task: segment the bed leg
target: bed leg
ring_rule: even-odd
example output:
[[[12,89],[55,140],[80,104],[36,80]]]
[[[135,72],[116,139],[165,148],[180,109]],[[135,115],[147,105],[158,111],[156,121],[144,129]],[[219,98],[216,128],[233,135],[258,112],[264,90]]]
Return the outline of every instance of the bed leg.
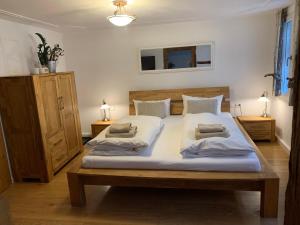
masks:
[[[70,199],[72,206],[78,206],[76,207],[84,206],[86,202],[85,192],[84,187],[84,185],[80,179],[80,177],[75,173],[67,173],[68,182]]]
[[[278,207],[279,187],[279,179],[277,178],[273,179],[267,179],[263,182],[263,186],[261,192],[261,202],[260,211],[261,217],[263,217],[276,218],[278,213]]]

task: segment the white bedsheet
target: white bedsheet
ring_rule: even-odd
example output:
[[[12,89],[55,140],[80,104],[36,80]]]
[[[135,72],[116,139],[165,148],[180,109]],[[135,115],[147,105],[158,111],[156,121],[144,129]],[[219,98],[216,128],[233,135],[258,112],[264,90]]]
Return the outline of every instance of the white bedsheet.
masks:
[[[260,163],[255,152],[251,153],[246,156],[236,157],[229,157],[213,158],[209,157],[189,159],[183,159],[180,153],[180,145],[182,136],[183,122],[183,116],[171,116],[164,119],[164,128],[157,139],[152,146],[144,151],[142,155],[138,156],[92,156],[88,155],[83,158],[82,167],[87,168],[106,168],[129,169],[154,169],[177,170],[211,171],[234,171],[253,172],[257,172],[261,170]],[[231,117],[230,113],[222,113],[222,116]]]

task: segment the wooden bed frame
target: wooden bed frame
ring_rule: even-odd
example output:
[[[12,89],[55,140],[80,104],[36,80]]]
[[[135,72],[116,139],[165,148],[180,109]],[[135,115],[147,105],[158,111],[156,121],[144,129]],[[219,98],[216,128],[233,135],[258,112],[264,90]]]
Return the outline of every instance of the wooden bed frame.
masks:
[[[236,119],[238,125],[245,136],[256,149],[262,168],[262,172],[210,172],[188,171],[153,170],[131,169],[86,169],[82,168],[78,165],[71,169],[67,174],[71,204],[74,206],[83,206],[86,202],[84,185],[101,185],[131,187],[173,188],[212,190],[258,191],[261,192],[261,201],[260,212],[262,217],[277,217],[278,209],[279,181],[279,177],[264,158],[260,151]],[[134,114],[133,99],[140,100],[158,100],[171,98],[171,115],[182,114],[183,104],[181,95],[184,94],[192,96],[209,97],[220,95],[224,95],[224,99],[222,103],[222,112],[230,112],[229,87],[217,87],[215,88],[174,89],[170,90],[142,91],[135,91],[129,92],[129,108],[130,114]]]

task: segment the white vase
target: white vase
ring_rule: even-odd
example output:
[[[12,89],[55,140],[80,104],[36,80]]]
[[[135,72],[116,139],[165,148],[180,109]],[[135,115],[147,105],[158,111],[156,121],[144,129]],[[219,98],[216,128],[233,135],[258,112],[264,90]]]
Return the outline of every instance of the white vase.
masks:
[[[49,73],[56,73],[56,61],[49,61],[48,64]]]
[[[39,68],[39,72],[40,74],[44,74],[49,73],[49,69],[48,68],[43,66],[44,67]]]

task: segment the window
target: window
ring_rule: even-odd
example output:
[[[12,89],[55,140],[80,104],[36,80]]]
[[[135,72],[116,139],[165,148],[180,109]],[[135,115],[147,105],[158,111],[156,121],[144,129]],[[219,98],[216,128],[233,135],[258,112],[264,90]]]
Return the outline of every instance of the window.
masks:
[[[287,77],[288,79],[291,65],[291,52],[292,32],[292,22],[290,19],[283,24],[283,38],[282,53],[282,57],[281,66],[282,64],[281,71],[281,94],[283,95],[287,93],[288,93],[288,82]]]

